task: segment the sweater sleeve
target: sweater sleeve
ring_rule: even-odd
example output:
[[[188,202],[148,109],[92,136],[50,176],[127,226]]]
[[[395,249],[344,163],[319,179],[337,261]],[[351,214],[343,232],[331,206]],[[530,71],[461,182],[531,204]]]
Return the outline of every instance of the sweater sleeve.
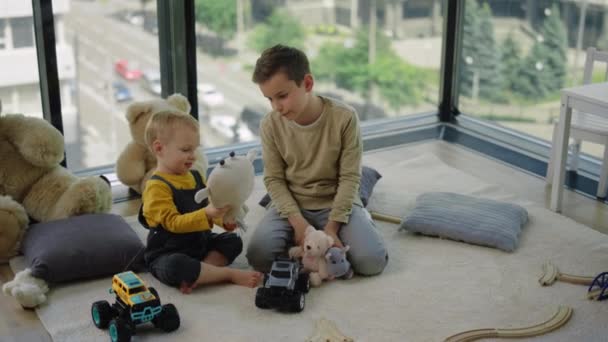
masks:
[[[342,146],[342,153],[339,161],[338,188],[335,196],[330,214],[329,219],[338,222],[347,223],[351,212],[353,203],[358,193],[361,175],[362,143],[357,113],[353,113],[351,117],[347,122],[341,134]]]
[[[286,164],[277,148],[277,142],[273,134],[269,121],[263,120],[260,128],[263,158],[264,162],[264,184],[274,204],[282,217],[288,217],[294,214],[299,214],[300,210],[287,185],[287,181],[285,175]]]
[[[211,229],[204,208],[185,214],[180,214],[174,203],[171,189],[164,183],[152,180],[147,183],[142,197],[143,205],[143,214],[150,227],[161,225],[165,229],[173,233],[187,233],[207,230]]]

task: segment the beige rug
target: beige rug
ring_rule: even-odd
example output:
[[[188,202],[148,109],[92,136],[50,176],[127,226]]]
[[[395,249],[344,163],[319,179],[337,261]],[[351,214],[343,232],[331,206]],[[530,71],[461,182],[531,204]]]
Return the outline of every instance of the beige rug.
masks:
[[[593,275],[608,270],[608,237],[562,216],[514,198],[506,191],[448,166],[432,155],[423,155],[402,161],[397,150],[365,154],[365,163],[378,169],[384,176],[375,189],[369,208],[391,214],[404,216],[412,206],[417,195],[429,191],[449,191],[511,201],[524,205],[529,211],[530,221],[524,230],[519,249],[511,254],[488,248],[398,232],[394,224],[377,223],[388,246],[391,260],[381,276],[332,282],[310,292],[306,299],[306,308],[301,314],[287,314],[257,309],[254,304],[255,289],[247,289],[235,286],[221,286],[199,289],[190,295],[182,295],[177,290],[163,286],[147,273],[142,278],[158,289],[162,301],[176,304],[182,320],[182,326],[170,336],[151,328],[139,327],[137,340],[214,341],[302,341],[312,335],[315,322],[323,317],[332,320],[342,332],[358,341],[441,341],[446,337],[467,329],[520,327],[541,322],[551,317],[559,304],[574,307],[574,317],[558,331],[534,339],[534,341],[608,341],[608,303],[586,300],[586,287],[557,282],[551,287],[540,287],[537,280],[544,260],[552,260],[563,272]],[[48,304],[37,310],[39,317],[55,341],[108,341],[108,333],[94,328],[89,313],[91,302],[102,299],[113,300],[106,292],[111,283],[109,278],[52,288]],[[263,186],[259,178],[249,204],[252,209],[247,218],[252,228],[264,211],[254,203],[264,194]],[[11,265],[15,271],[22,267],[20,259],[13,259]],[[237,260],[235,267],[248,267],[242,255]],[[135,218],[128,218],[143,237],[143,229],[137,225]],[[250,232],[243,235],[246,244]]]

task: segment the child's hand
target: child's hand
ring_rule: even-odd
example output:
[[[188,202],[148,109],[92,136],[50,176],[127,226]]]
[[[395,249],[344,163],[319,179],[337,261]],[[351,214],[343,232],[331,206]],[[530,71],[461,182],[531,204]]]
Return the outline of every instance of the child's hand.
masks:
[[[223,227],[226,231],[231,232],[235,230],[238,226],[236,222],[234,221],[230,221],[226,222],[226,220],[223,224]]]
[[[230,208],[227,206],[221,208],[217,208],[215,207],[211,204],[208,205],[208,206],[204,208],[206,214],[208,219],[210,220],[223,218],[226,213]]]

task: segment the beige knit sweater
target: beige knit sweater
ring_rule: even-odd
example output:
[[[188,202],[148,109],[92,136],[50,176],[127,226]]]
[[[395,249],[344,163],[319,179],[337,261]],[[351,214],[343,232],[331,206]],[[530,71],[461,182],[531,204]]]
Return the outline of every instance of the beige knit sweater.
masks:
[[[322,97],[324,105],[322,114],[313,124],[302,126],[284,118],[276,111],[269,112],[261,122],[260,131],[263,150],[264,172],[264,183],[274,204],[284,218],[305,209],[313,210],[331,208],[329,220],[347,223],[353,203],[362,204],[358,195],[361,171],[362,143],[358,118],[354,109],[336,100]]]

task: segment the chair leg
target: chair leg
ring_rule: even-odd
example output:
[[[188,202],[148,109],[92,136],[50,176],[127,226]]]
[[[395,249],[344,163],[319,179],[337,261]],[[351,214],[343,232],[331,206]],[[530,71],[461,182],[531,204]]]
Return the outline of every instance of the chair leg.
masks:
[[[557,132],[558,124],[557,126],[557,122],[554,126],[552,142],[551,148],[548,165],[547,168],[546,178],[546,182],[547,184],[551,184],[553,179],[553,174],[554,164],[555,160],[556,148],[559,144],[556,140],[558,135]]]
[[[570,149],[572,154],[572,157],[570,163],[569,163],[571,171],[576,172],[578,171],[578,167],[581,148],[582,144],[582,140],[580,139],[574,139],[574,143],[572,144]]]
[[[604,198],[606,197],[607,187],[606,189],[607,184],[608,174],[608,146],[604,145],[604,154],[602,162],[601,171],[599,180],[598,184],[597,195],[598,198]]]

